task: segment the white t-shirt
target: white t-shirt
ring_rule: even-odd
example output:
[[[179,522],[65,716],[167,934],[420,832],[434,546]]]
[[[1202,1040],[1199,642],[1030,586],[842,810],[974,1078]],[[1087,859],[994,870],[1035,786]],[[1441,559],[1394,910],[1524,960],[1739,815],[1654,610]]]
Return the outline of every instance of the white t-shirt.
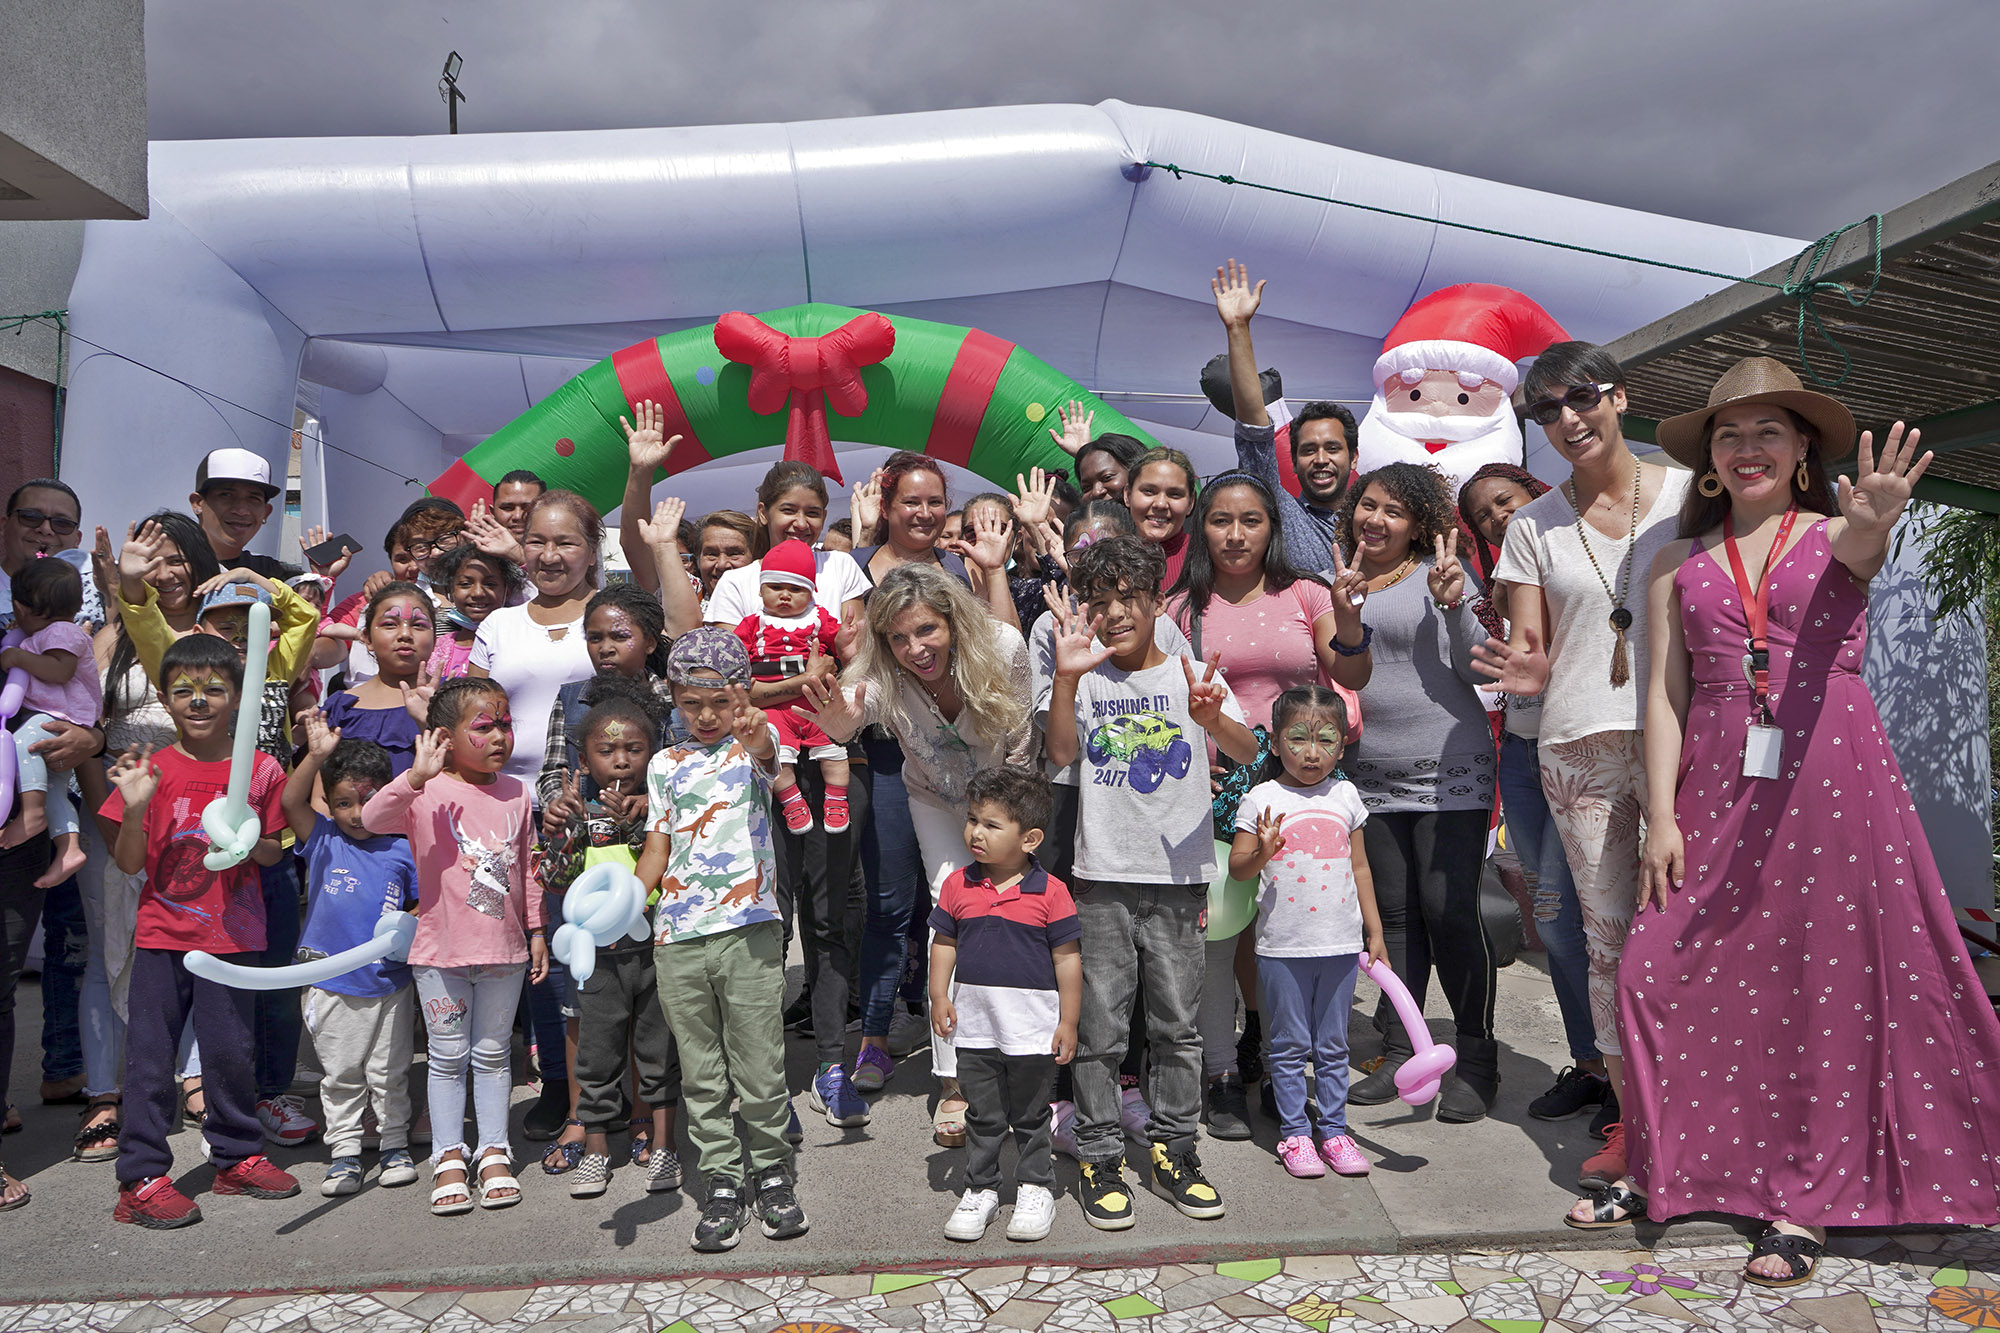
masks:
[[[1313,787],[1300,788],[1269,780],[1252,788],[1240,802],[1235,831],[1255,833],[1260,814],[1281,814],[1284,845],[1260,872],[1255,948],[1259,956],[1305,958],[1359,954],[1365,946],[1365,931],[1351,859],[1351,841],[1368,816],[1356,787],[1331,776]]]
[[[555,697],[564,684],[587,679],[594,674],[585,641],[583,617],[561,626],[544,626],[532,620],[525,605],[494,609],[479,626],[468,663],[481,668],[508,692],[515,746],[503,771],[528,783],[531,789],[545,762],[547,723]]]
[[[1679,512],[1691,480],[1688,472],[1671,470],[1653,504],[1640,518],[1637,540],[1612,541],[1593,528],[1586,535],[1596,568],[1585,552],[1582,522],[1561,487],[1553,489],[1519,510],[1510,518],[1494,579],[1541,590],[1548,604],[1547,649],[1551,669],[1543,697],[1539,739],[1548,745],[1571,742],[1596,733],[1641,730],[1648,682],[1647,582],[1655,556],[1677,536]],[[1630,676],[1626,684],[1614,688],[1609,682],[1615,635],[1608,622],[1614,605],[1597,570],[1613,589],[1627,588],[1624,606],[1634,617],[1626,636]]]
[[[733,630],[744,618],[763,610],[759,586],[761,560],[723,573],[702,612],[707,623],[722,624]],[[816,574],[815,601],[838,620],[845,601],[864,597],[871,585],[848,552],[815,551]]]

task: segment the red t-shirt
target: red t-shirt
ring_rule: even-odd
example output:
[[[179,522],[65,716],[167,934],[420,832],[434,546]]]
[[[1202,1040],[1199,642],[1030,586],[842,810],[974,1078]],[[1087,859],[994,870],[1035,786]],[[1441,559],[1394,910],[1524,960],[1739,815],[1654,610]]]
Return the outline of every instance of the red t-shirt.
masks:
[[[146,878],[137,908],[135,946],[176,951],[200,950],[219,955],[262,950],[266,945],[266,925],[259,866],[248,858],[223,873],[208,871],[202,859],[212,848],[200,822],[208,803],[227,792],[230,761],[202,762],[190,758],[177,747],[166,747],[152,756],[160,782],[143,815],[146,850]],[[280,802],[286,774],[277,761],[260,751],[255,753],[247,800],[268,837],[286,826]],[[108,820],[122,822],[126,813],[122,793],[115,787],[99,812]]]

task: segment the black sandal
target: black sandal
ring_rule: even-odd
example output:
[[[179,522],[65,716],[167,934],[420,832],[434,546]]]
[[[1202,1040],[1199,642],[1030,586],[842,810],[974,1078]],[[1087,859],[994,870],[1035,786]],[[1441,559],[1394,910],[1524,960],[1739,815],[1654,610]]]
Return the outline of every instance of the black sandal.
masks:
[[[24,1121],[15,1105],[9,1103],[4,1106],[4,1110],[0,1110],[0,1132],[9,1134],[21,1132],[25,1128]]]
[[[652,1116],[630,1118],[627,1127],[630,1138],[629,1149],[630,1159],[635,1166],[649,1166],[652,1148],[651,1138]]]
[[[1810,1281],[1816,1269],[1817,1260],[1824,1252],[1824,1243],[1805,1236],[1780,1231],[1772,1226],[1757,1240],[1746,1262],[1744,1280],[1752,1284],[1769,1289],[1781,1289],[1797,1287]],[[1768,1277],[1750,1271],[1747,1265],[1761,1257],[1780,1256],[1787,1264],[1790,1276],[1783,1278]]]
[[[580,1139],[572,1142],[554,1142],[545,1152],[540,1164],[545,1174],[552,1176],[565,1174],[575,1169],[586,1154],[585,1143]],[[567,1119],[558,1132],[558,1136],[569,1127],[584,1128],[579,1120]]]
[[[183,1127],[191,1122],[197,1130],[205,1128],[207,1111],[204,1086],[198,1078],[194,1086],[183,1089],[181,1101],[181,1123]],[[203,1107],[198,1110],[189,1105],[196,1096],[202,1097]]]
[[[32,1194],[28,1191],[25,1182],[11,1176],[7,1171],[4,1162],[0,1162],[0,1212],[10,1211],[27,1206],[32,1201]],[[11,1200],[4,1199],[8,1181],[22,1190],[19,1196]]]
[[[1591,1192],[1588,1196],[1592,1209],[1592,1218],[1586,1221],[1577,1219],[1566,1212],[1563,1220],[1568,1227],[1581,1230],[1600,1230],[1632,1225],[1646,1218],[1646,1202],[1643,1196],[1623,1185],[1613,1185]],[[1617,1210],[1623,1210],[1623,1216],[1613,1216]]]
[[[87,1125],[80,1128],[73,1140],[73,1159],[79,1162],[95,1162],[113,1160],[118,1156],[118,1143],[122,1128],[122,1112],[109,1120],[95,1125]],[[95,1112],[106,1107],[122,1107],[122,1099],[117,1093],[90,1098],[80,1118],[87,1120]]]

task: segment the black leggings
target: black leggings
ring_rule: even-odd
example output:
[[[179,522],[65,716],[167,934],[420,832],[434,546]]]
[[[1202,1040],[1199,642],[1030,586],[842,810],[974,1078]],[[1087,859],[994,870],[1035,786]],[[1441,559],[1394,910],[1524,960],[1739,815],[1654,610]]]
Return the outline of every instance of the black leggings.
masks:
[[[1492,1038],[1497,971],[1479,912],[1479,887],[1490,815],[1485,809],[1452,811],[1371,813],[1361,831],[1390,962],[1421,1008],[1434,966],[1461,1037]],[[1379,1003],[1375,1023],[1396,1050],[1407,1053],[1409,1040],[1386,997]]]
[[[33,933],[40,919],[46,891],[32,884],[47,868],[51,857],[51,840],[45,832],[36,834],[14,848],[0,851],[0,1108],[4,1108],[14,1054],[16,1030],[15,995]],[[0,731],[0,744],[13,744],[12,736]]]

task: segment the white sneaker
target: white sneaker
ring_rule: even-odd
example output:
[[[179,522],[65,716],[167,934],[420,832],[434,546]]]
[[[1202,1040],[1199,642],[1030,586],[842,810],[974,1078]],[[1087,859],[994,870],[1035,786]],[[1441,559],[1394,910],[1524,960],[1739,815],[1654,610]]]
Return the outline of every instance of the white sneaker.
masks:
[[[279,1146],[294,1146],[306,1142],[319,1132],[319,1124],[304,1113],[302,1099],[286,1094],[260,1101],[255,1108],[267,1142]]]
[[[1054,1196],[1050,1190],[1039,1185],[1021,1184],[1017,1190],[1017,1201],[1006,1231],[1007,1239],[1015,1241],[1038,1241],[1044,1239],[1051,1230],[1055,1206]]]
[[[1124,1132],[1128,1137],[1143,1142],[1148,1141],[1148,1125],[1151,1113],[1142,1093],[1138,1086],[1122,1089],[1121,1096],[1120,1121]]]
[[[931,1037],[930,1023],[921,1015],[911,1012],[898,1000],[896,1012],[886,1039],[889,1052],[894,1058],[902,1058],[929,1046]]]
[[[1075,1135],[1076,1108],[1073,1101],[1059,1101],[1051,1104],[1052,1119],[1051,1140],[1053,1149],[1074,1159],[1080,1158]]]
[[[975,1241],[981,1238],[996,1215],[1000,1205],[997,1190],[967,1190],[948,1219],[943,1232],[949,1239],[966,1242]]]

